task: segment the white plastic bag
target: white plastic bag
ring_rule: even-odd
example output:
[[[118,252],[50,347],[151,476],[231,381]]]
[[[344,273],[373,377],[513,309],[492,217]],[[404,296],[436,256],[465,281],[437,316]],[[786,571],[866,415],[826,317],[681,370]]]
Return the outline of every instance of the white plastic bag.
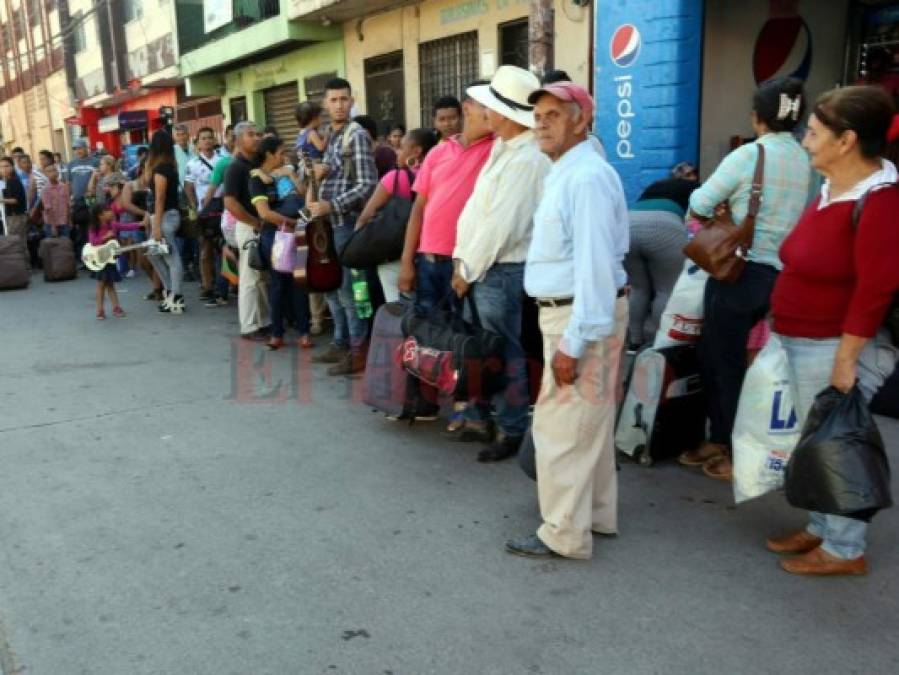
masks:
[[[674,288],[660,320],[653,347],[657,349],[694,343],[698,342],[702,327],[705,287],[709,275],[691,260],[687,259],[682,272]]]
[[[222,214],[221,223],[221,229],[224,237],[227,244],[233,248],[238,248],[236,237],[236,229],[237,221],[229,211],[225,210]]]
[[[746,374],[741,394],[732,438],[733,452],[733,483],[736,504],[784,487],[784,469],[799,439],[801,430],[795,412],[786,353],[777,335],[773,334]]]

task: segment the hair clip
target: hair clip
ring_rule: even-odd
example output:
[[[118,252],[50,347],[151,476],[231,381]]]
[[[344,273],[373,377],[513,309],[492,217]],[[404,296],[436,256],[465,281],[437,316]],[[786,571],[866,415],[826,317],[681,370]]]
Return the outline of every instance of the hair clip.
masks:
[[[783,120],[790,116],[792,120],[798,121],[802,100],[801,94],[793,98],[784,93],[780,93],[780,105],[777,117],[778,120]]]

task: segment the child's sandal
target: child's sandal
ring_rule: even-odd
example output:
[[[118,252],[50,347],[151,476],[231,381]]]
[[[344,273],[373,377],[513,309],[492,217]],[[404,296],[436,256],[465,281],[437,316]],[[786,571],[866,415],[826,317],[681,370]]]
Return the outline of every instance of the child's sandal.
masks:
[[[118,318],[121,318],[125,316],[125,312],[123,310],[120,306],[117,306],[113,308],[113,315]]]
[[[96,316],[97,320],[103,320],[106,318],[105,311],[101,309],[102,310],[98,310]]]

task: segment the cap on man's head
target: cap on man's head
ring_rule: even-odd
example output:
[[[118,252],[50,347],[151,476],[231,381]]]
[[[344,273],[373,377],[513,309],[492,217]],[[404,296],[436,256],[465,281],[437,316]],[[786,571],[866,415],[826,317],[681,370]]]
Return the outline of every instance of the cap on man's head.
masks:
[[[72,148],[75,149],[83,148],[86,149],[89,147],[86,139],[82,138],[77,138],[72,141]]]
[[[543,95],[548,94],[566,102],[574,102],[580,107],[588,119],[593,117],[595,109],[595,103],[593,99],[585,88],[572,82],[562,81],[546,85],[536,91],[529,96],[528,100],[531,104],[535,104]]]

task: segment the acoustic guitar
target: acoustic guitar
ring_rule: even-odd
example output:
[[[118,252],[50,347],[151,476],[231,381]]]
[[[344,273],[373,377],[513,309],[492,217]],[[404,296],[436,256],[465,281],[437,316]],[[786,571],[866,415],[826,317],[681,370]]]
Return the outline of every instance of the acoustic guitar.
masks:
[[[313,218],[307,206],[303,208],[298,217],[297,226],[305,228],[305,245],[298,243],[297,262],[294,272],[294,283],[311,292],[330,292],[338,289],[341,285],[343,271],[336,253],[331,226],[327,218]],[[314,164],[311,158],[304,155],[302,159],[307,176],[314,195],[319,196],[321,186],[314,173]]]

